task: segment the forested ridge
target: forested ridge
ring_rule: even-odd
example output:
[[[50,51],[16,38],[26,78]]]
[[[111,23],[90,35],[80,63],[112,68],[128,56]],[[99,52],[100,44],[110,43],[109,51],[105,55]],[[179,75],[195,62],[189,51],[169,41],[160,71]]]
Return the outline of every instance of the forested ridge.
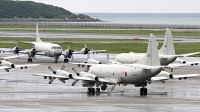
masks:
[[[4,0],[0,0],[0,18],[38,18],[55,19],[64,19],[66,18],[71,19],[75,19],[79,18],[81,19],[90,18],[89,16],[81,14],[76,15],[76,14],[71,13],[71,12],[66,10],[63,8],[58,7],[50,5],[47,5],[42,3],[38,3],[31,1],[22,1]]]

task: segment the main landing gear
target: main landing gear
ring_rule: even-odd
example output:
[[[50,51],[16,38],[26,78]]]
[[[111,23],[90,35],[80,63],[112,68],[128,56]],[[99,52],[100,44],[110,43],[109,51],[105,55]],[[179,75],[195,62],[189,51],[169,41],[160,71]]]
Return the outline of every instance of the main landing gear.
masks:
[[[28,62],[32,62],[32,58],[28,58]]]
[[[95,94],[95,92],[97,93],[100,93],[100,88],[96,88],[96,90],[96,92],[95,89],[95,88],[88,88],[87,93],[90,94]]]
[[[57,63],[58,61],[59,60],[55,58],[54,63]]]
[[[66,58],[65,60],[64,58],[64,63],[68,63],[69,60]]]
[[[145,87],[141,88],[140,89],[140,94],[141,96],[149,94],[148,93],[148,92],[147,88],[143,88]]]

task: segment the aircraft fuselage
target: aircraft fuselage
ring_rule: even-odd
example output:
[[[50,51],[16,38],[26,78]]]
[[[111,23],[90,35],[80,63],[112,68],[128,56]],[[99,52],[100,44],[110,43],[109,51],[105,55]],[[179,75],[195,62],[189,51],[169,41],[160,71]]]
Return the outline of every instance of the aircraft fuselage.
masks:
[[[115,59],[115,61],[119,62],[123,64],[132,64],[137,62],[138,61],[143,59],[146,53],[121,53],[123,54],[118,54]],[[177,57],[172,55],[167,55],[159,54],[160,64],[163,65],[167,65],[175,61]]]
[[[36,42],[34,43],[36,51],[41,52],[43,52],[45,56],[52,57],[60,57],[62,53],[62,49],[60,45],[56,44],[47,43],[41,42],[42,43],[38,42]]]
[[[112,64],[108,65],[104,64],[98,64],[100,65],[95,65],[91,66],[89,71],[87,72],[93,74],[100,78],[104,78],[117,79],[120,77],[122,79],[120,83],[131,84],[137,84],[139,83],[147,80],[161,72],[162,68],[160,67],[155,67],[151,69],[144,69],[145,67],[149,67],[151,66],[139,65],[135,64],[134,66],[124,65]]]

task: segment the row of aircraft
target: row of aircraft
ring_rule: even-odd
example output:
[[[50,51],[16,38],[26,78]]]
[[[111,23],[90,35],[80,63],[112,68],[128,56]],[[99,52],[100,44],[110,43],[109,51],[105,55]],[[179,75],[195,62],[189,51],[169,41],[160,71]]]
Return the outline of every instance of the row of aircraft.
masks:
[[[76,69],[72,69],[75,74],[64,71],[65,66],[64,66],[57,70],[55,70],[49,66],[48,69],[54,74],[45,74],[35,73],[31,75],[37,76],[41,76],[45,79],[49,79],[49,84],[53,83],[56,78],[65,84],[65,81],[71,79],[75,81],[72,84],[73,87],[78,81],[82,81],[82,86],[87,88],[87,92],[92,94],[101,92],[99,90],[106,90],[109,85],[113,85],[108,94],[112,92],[117,85],[126,85],[131,84],[137,87],[141,87],[140,92],[141,95],[147,95],[148,91],[146,86],[154,81],[161,81],[163,84],[166,80],[173,79],[185,79],[189,77],[193,77],[200,76],[199,74],[193,74],[173,75],[168,72],[162,70],[164,69],[173,68],[187,65],[198,64],[198,61],[194,62],[187,62],[181,59],[175,60],[179,57],[182,57],[197,54],[200,52],[191,53],[187,54],[177,55],[175,53],[174,47],[171,34],[171,30],[167,29],[165,37],[165,41],[163,45],[160,50],[158,50],[155,35],[151,34],[148,42],[147,53],[128,53],[118,54],[114,60],[110,60],[107,58],[108,62],[104,64],[97,60],[89,58],[88,59],[87,63],[70,63],[72,64],[85,65],[89,67],[84,71],[78,72]],[[171,63],[173,62],[182,62],[180,63]]]
[[[73,54],[84,54],[93,53],[104,52],[107,50],[98,50],[88,49],[87,45],[85,43],[83,48],[79,51],[73,51],[69,45],[67,50],[63,51],[61,46],[60,45],[48,42],[43,42],[40,38],[38,28],[38,22],[36,25],[36,41],[34,42],[26,42],[20,41],[20,43],[29,44],[33,46],[33,48],[32,49],[24,50],[19,48],[17,43],[15,48],[7,50],[3,49],[0,49],[1,52],[11,52],[15,54],[19,54],[19,53],[23,54],[27,54],[28,56],[28,62],[32,62],[34,58],[35,59],[36,59],[36,55],[38,55],[50,57],[54,58],[54,62],[57,63],[60,56],[63,55],[64,57],[64,62],[68,62],[69,60],[67,59],[71,58],[74,59]]]
[[[78,72],[73,68],[75,75],[71,73],[64,71],[65,66],[64,66],[57,70],[55,70],[49,66],[49,70],[54,74],[46,74],[34,73],[33,76],[41,76],[45,79],[49,79],[49,84],[53,83],[56,78],[65,84],[65,81],[71,79],[75,81],[71,84],[74,86],[79,80],[82,81],[82,86],[87,87],[88,93],[98,93],[102,90],[106,90],[109,85],[113,85],[111,89],[108,93],[109,94],[114,90],[115,86],[119,84],[124,85],[132,84],[137,87],[141,87],[140,92],[141,95],[147,95],[147,90],[146,86],[154,81],[160,81],[164,83],[166,80],[178,78],[179,79],[185,79],[188,77],[195,77],[200,75],[198,74],[171,75],[173,74],[162,70],[169,69],[173,70],[173,68],[182,66],[187,65],[196,65],[200,62],[197,61],[193,62],[188,62],[179,58],[192,55],[200,53],[200,52],[191,53],[179,55],[176,55],[175,53],[171,31],[167,28],[165,36],[164,43],[160,50],[158,50],[155,35],[151,34],[148,42],[147,53],[126,53],[118,54],[114,60],[110,60],[108,55],[107,58],[107,62],[104,64],[98,60],[92,59],[88,57],[87,63],[69,63],[74,64],[83,65],[89,67],[84,71]],[[28,62],[32,62],[32,59],[35,58],[35,55],[44,55],[50,57],[54,57],[56,63],[61,55],[64,55],[64,62],[68,62],[68,58],[73,58],[73,54],[79,53],[84,54],[106,51],[104,50],[97,51],[88,49],[87,46],[78,52],[76,51],[72,51],[69,46],[68,49],[63,52],[61,46],[57,44],[47,43],[42,41],[39,36],[38,31],[38,25],[36,25],[36,42],[22,42],[33,45],[33,48],[29,50],[21,50],[17,46],[10,51],[16,54],[23,53],[28,55]],[[8,73],[8,69],[19,67],[20,68],[27,68],[27,66],[38,66],[38,64],[20,65],[14,65],[13,63],[6,61],[10,58],[15,58],[20,56],[15,56],[13,57],[4,57],[0,64],[1,65],[0,69],[5,69]],[[1,51],[6,52],[5,49]]]

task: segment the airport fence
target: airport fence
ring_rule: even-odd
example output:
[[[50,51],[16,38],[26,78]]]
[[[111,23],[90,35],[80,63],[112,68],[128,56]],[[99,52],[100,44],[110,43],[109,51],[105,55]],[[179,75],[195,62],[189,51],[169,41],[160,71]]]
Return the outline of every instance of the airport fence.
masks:
[[[126,23],[118,23],[102,22],[38,22],[40,26],[41,25],[50,25],[67,26],[94,26],[111,27],[124,27],[130,28],[128,27],[136,28],[140,28],[157,29],[163,29],[167,28],[174,29],[199,29],[200,27],[200,25],[192,25],[184,24],[186,25],[182,24],[136,24],[128,23],[130,24]],[[35,22],[7,22],[3,21],[5,22],[0,22],[0,24],[10,24],[14,25],[12,24],[23,25],[34,25],[37,23]]]

